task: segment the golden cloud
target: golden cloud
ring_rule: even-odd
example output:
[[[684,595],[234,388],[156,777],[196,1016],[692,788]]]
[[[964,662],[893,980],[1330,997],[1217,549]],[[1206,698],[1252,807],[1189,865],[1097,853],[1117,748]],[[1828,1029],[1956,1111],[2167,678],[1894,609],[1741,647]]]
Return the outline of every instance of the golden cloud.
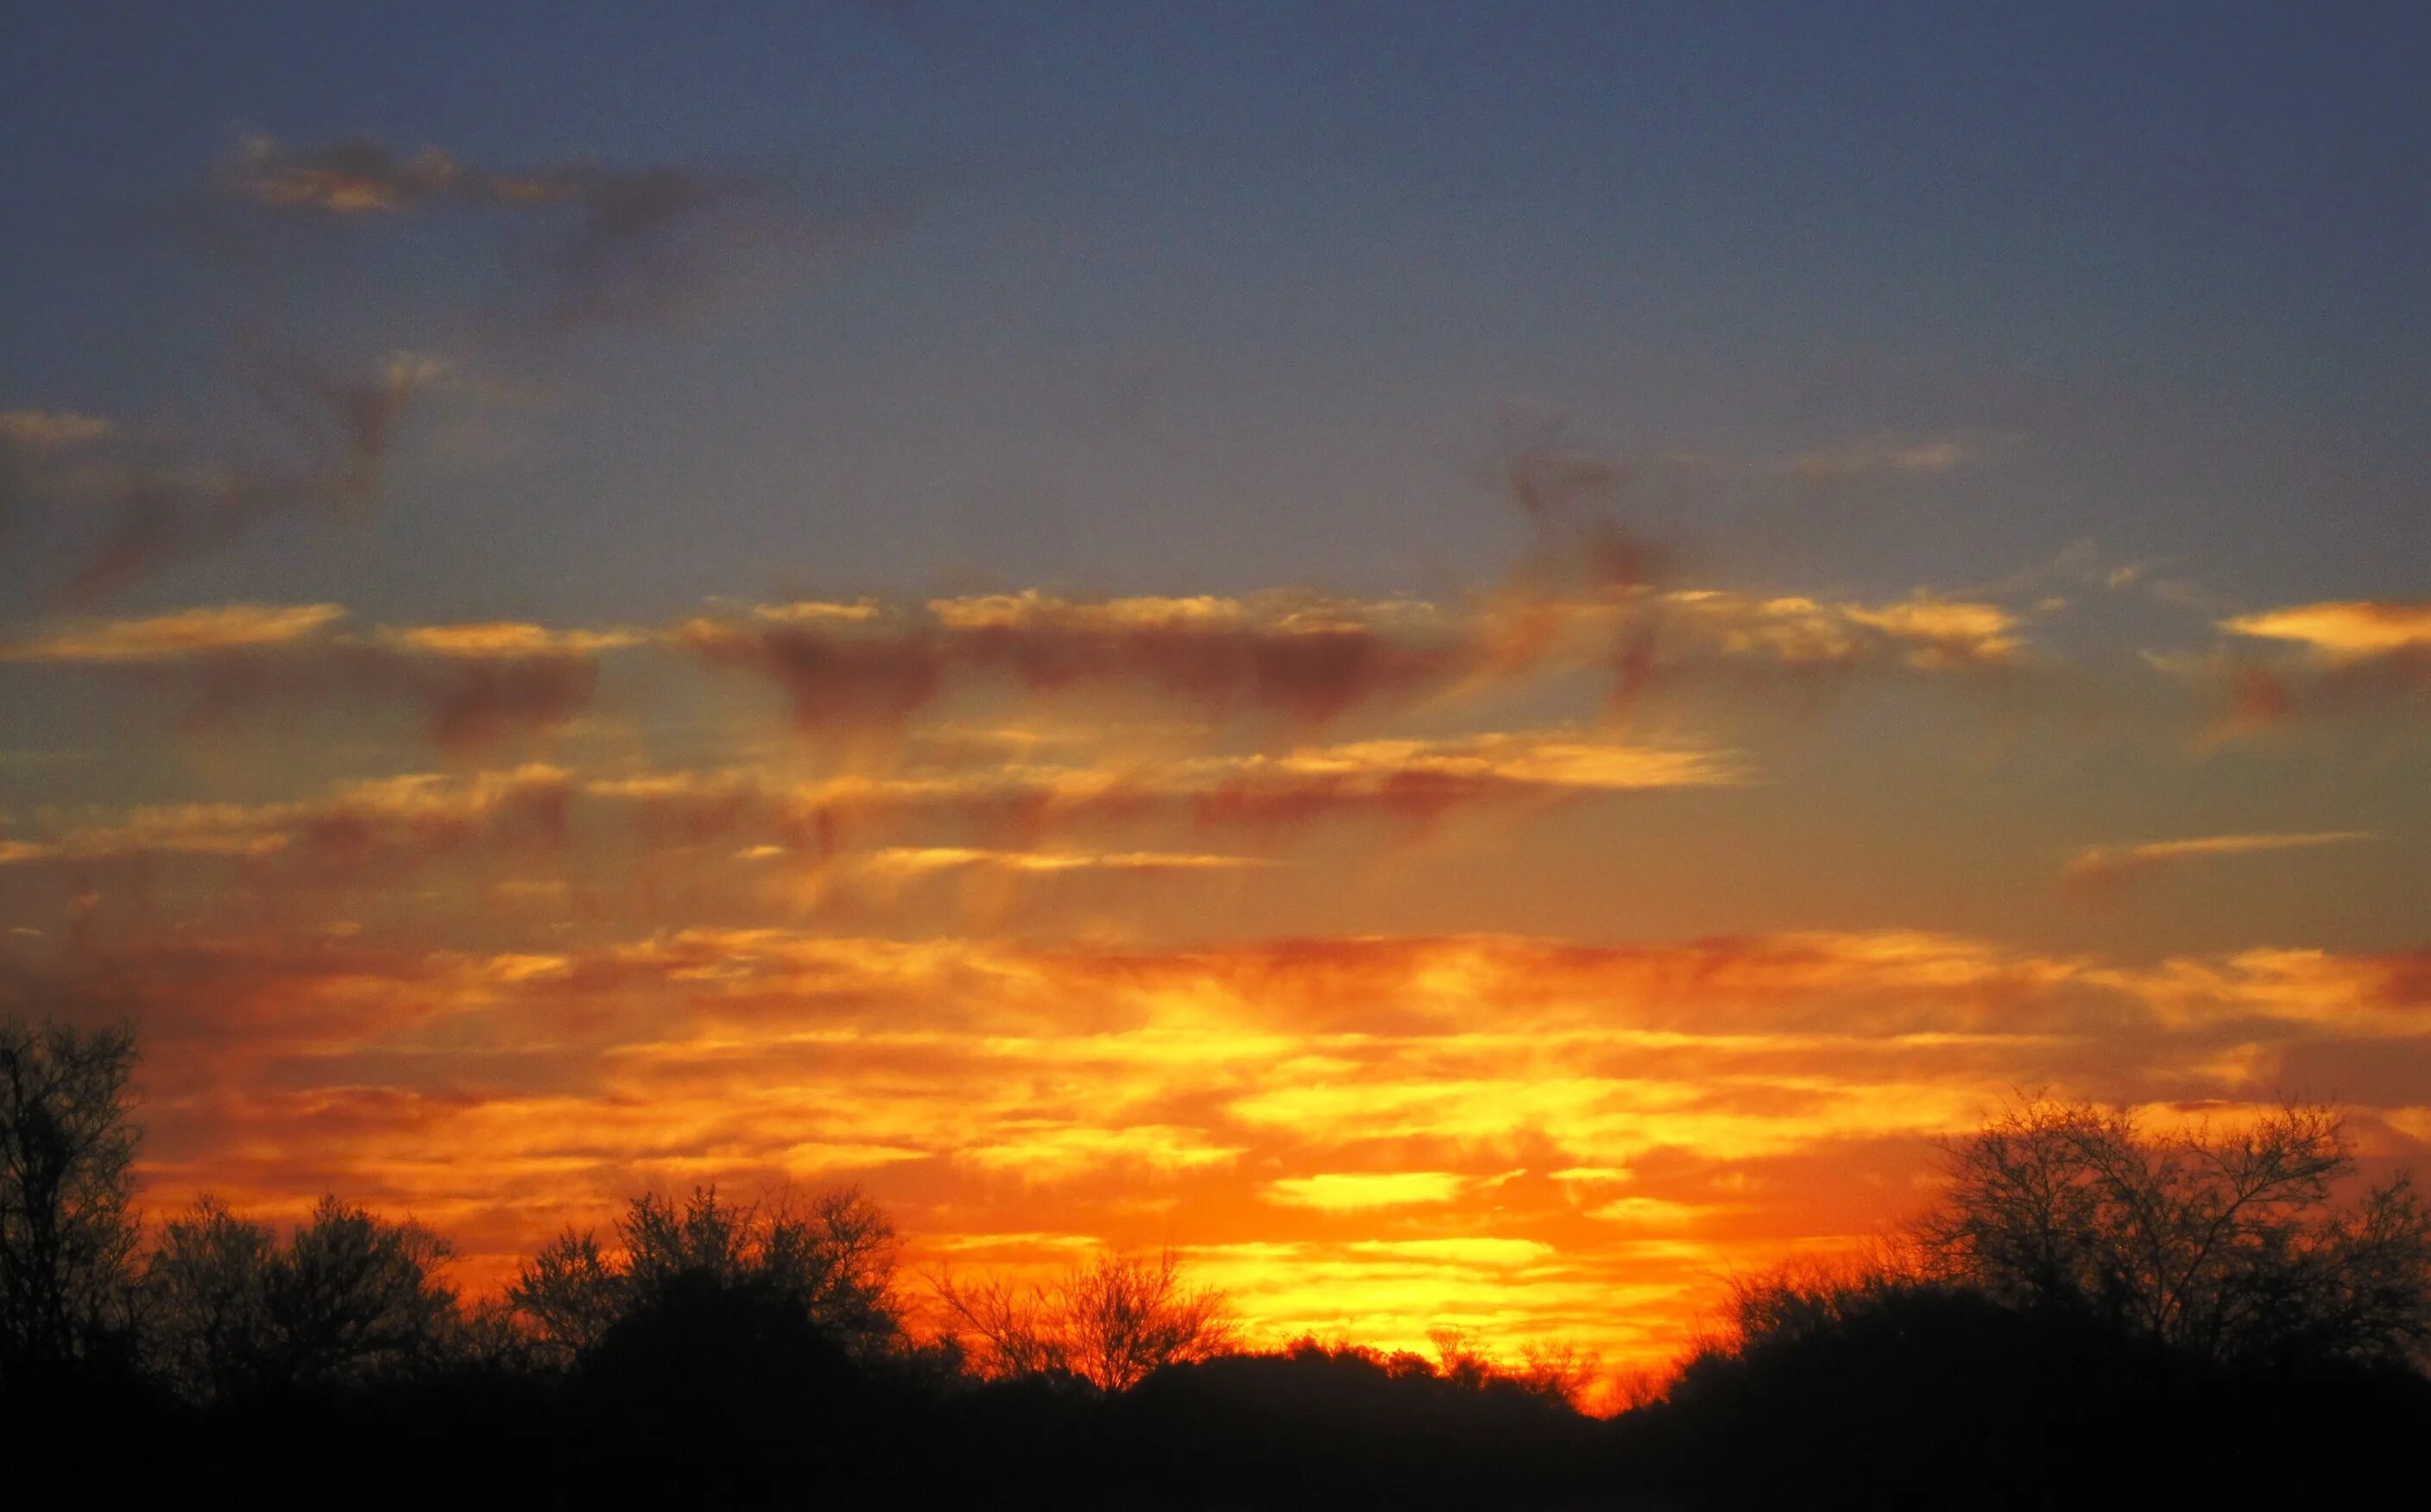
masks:
[[[156,663],[315,641],[346,611],[336,604],[280,606],[246,603],[192,609],[144,618],[77,623],[32,639],[0,644],[0,659],[27,662]]]
[[[2075,888],[2101,888],[2163,868],[2224,857],[2368,842],[2379,838],[2369,831],[2223,835],[2125,845],[2088,847],[2079,852],[2063,870],[2063,882]]]
[[[2349,601],[2294,606],[2221,621],[2221,628],[2241,636],[2294,641],[2334,660],[2381,655],[2413,647],[2431,647],[2431,603]]]
[[[1920,934],[1770,937],[1624,949],[1497,935],[1321,939],[1187,949],[836,937],[780,928],[696,929],[614,942],[483,952],[382,949],[361,939],[124,942],[35,965],[42,946],[0,946],[0,1006],[39,999],[101,1017],[129,1012],[159,1046],[147,1101],[150,1201],[171,1203],[205,1184],[268,1209],[334,1188],[444,1221],[478,1252],[511,1254],[646,1186],[864,1179],[940,1254],[1023,1234],[1183,1244],[1263,1326],[1348,1326],[1383,1342],[1451,1321],[1516,1336],[1583,1332],[1622,1354],[1669,1348],[1712,1273],[1802,1243],[1830,1243],[1903,1207],[1935,1133],[1969,1126],[2017,1085],[2116,1088],[2126,1074],[2152,1103],[2252,1099],[2242,1050],[2431,1036],[2431,972],[2419,958],[2262,951],[2138,966],[2037,955]],[[452,789],[410,782],[364,793],[363,806],[410,815],[461,806]],[[1618,1329],[1610,1298],[1626,1293],[1644,1310]]]
[[[1324,1173],[1279,1179],[1266,1185],[1266,1199],[1284,1205],[1306,1207],[1330,1212],[1353,1212],[1452,1202],[1472,1182],[1470,1177],[1445,1171],[1393,1171],[1383,1172]]]

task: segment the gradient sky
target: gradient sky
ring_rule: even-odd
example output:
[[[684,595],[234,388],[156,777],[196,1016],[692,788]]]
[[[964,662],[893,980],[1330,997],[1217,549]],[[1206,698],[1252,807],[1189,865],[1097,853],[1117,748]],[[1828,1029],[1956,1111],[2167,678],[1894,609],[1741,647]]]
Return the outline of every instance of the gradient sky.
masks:
[[[863,1182],[934,1265],[1040,1265],[1100,1243],[1181,1247],[1267,1338],[1308,1327],[1398,1345],[1440,1323],[1661,1356],[1732,1269],[1876,1233],[1925,1190],[1934,1143],[2021,1088],[2129,1100],[2164,1122],[2335,1096],[2375,1169],[2431,1145],[2431,18],[2395,7],[1370,7],[72,5],[5,5],[0,35],[0,1005],[143,1027],[148,1214],[210,1191],[283,1216],[330,1190],[451,1231],[477,1291],[544,1238],[647,1188]]]

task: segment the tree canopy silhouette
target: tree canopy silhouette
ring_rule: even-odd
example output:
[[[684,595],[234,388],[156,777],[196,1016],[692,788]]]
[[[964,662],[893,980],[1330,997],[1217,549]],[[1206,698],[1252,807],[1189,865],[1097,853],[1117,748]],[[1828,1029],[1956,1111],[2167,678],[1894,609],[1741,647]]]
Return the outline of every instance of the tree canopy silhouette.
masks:
[[[451,1250],[445,1240],[412,1221],[391,1222],[328,1196],[281,1244],[268,1226],[238,1217],[214,1199],[206,1196],[184,1217],[167,1223],[145,1273],[151,1341],[163,1374],[188,1394],[201,1398],[240,1397],[354,1382],[429,1365],[449,1348],[457,1317],[457,1295],[438,1275]]]
[[[2419,1359],[2431,1338],[2431,1215],[2402,1173],[2344,1206],[2332,1206],[2335,1186],[2356,1171],[2352,1143],[2330,1108],[2289,1105],[2247,1122],[2152,1132],[2126,1109],[2035,1098],[2005,1111],[1951,1149],[1950,1182],[1941,1199],[1912,1227],[1928,1268],[2006,1304],[2063,1311],[2095,1320],[2169,1351],[2218,1363],[2287,1361],[2299,1358]]]
[[[508,1292],[511,1304],[532,1321],[559,1357],[568,1360],[598,1343],[617,1322],[690,1278],[752,1290],[794,1309],[857,1357],[872,1358],[893,1348],[902,1334],[894,1278],[900,1245],[890,1219],[855,1186],[752,1205],[731,1204],[708,1186],[696,1190],[680,1208],[663,1195],[648,1194],[633,1199],[616,1226],[622,1253],[604,1252],[595,1233],[568,1229],[528,1262]]]
[[[85,1362],[125,1339],[130,1324],[131,1275],[139,1235],[129,1211],[138,1133],[129,1117],[137,1041],[130,1026],[83,1030],[65,1024],[30,1025],[13,1019],[0,1022],[0,1385],[13,1385]]]

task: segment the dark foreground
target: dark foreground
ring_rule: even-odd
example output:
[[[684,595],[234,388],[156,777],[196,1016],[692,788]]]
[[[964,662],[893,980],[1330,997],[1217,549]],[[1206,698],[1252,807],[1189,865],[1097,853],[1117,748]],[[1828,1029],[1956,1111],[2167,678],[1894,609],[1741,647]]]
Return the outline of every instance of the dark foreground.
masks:
[[[1606,1421],[1499,1382],[1455,1382],[1356,1351],[1314,1348],[1169,1367],[1118,1396],[1048,1378],[976,1386],[896,1366],[863,1366],[816,1332],[748,1307],[627,1322],[569,1370],[463,1365],[435,1377],[195,1406],[134,1383],[84,1376],[8,1402],[4,1454],[12,1482],[59,1487],[16,1506],[177,1505],[230,1494],[255,1505],[600,1507],[1743,1507],[2352,1506],[2418,1504],[2431,1437],[2431,1381],[2403,1367],[2324,1366],[2234,1371],[2155,1356],[2101,1333],[1991,1308],[1962,1295],[1927,1298],[1782,1349],[1709,1355],[1688,1367],[1667,1401]]]

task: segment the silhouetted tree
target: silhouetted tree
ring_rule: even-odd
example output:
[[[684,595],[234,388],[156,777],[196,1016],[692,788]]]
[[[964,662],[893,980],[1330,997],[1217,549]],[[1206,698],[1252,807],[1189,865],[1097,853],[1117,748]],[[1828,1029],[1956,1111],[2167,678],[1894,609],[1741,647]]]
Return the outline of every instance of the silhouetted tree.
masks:
[[[593,1234],[569,1230],[543,1249],[520,1272],[508,1296],[564,1359],[596,1344],[614,1324],[684,1277],[706,1277],[721,1286],[748,1286],[796,1310],[859,1358],[875,1358],[900,1340],[900,1326],[893,1282],[900,1242],[888,1218],[856,1187],[748,1205],[724,1202],[713,1187],[697,1188],[681,1207],[656,1193],[634,1199],[617,1226],[623,1254],[605,1254]]]
[[[411,1372],[441,1361],[457,1338],[456,1296],[437,1274],[450,1252],[445,1241],[414,1222],[387,1222],[330,1196],[280,1244],[268,1227],[236,1216],[208,1196],[185,1216],[167,1224],[145,1274],[156,1355],[169,1380],[193,1396],[213,1398],[316,1387]]]
[[[1219,1290],[1186,1284],[1178,1255],[1168,1249],[1152,1257],[1108,1254],[1073,1268],[1052,1283],[1021,1285],[997,1277],[967,1284],[943,1274],[931,1279],[932,1288],[952,1320],[974,1367],[989,1378],[1066,1375],[1106,1391],[1123,1391],[1165,1365],[1206,1359],[1228,1349],[1234,1338],[1228,1300]]]
[[[2149,1133],[2124,1109],[2036,1098],[2003,1113],[1951,1150],[1951,1181],[1941,1200],[1913,1227],[1931,1269],[2007,1304],[2080,1313],[2172,1352],[2217,1362],[2320,1358],[2417,1359],[2431,1339],[2431,1216],[2403,1174],[2369,1191],[2356,1205],[2332,1210],[2333,1186],[2356,1169],[2339,1118],[2326,1107],[2288,1105],[2240,1126]]]
[[[569,1230],[545,1245],[523,1268],[508,1291],[508,1304],[533,1322],[546,1354],[558,1363],[564,1364],[596,1343],[629,1306],[629,1292],[623,1271],[601,1252],[595,1234]]]
[[[1529,1394],[1579,1410],[1585,1410],[1586,1401],[1604,1373],[1600,1354],[1566,1341],[1531,1340],[1521,1343],[1519,1365],[1502,1373]]]
[[[13,1019],[0,1023],[0,1385],[15,1384],[92,1358],[126,1334],[137,1231],[129,1213],[138,1132],[130,1121],[130,1081],[136,1059],[135,1035],[127,1026],[84,1031],[61,1023],[34,1027]]]
[[[1168,1249],[1152,1257],[1108,1254],[1066,1276],[1059,1290],[1073,1371],[1107,1391],[1126,1390],[1164,1365],[1207,1358],[1229,1347],[1233,1338],[1227,1299],[1213,1288],[1185,1285],[1176,1254]]]

